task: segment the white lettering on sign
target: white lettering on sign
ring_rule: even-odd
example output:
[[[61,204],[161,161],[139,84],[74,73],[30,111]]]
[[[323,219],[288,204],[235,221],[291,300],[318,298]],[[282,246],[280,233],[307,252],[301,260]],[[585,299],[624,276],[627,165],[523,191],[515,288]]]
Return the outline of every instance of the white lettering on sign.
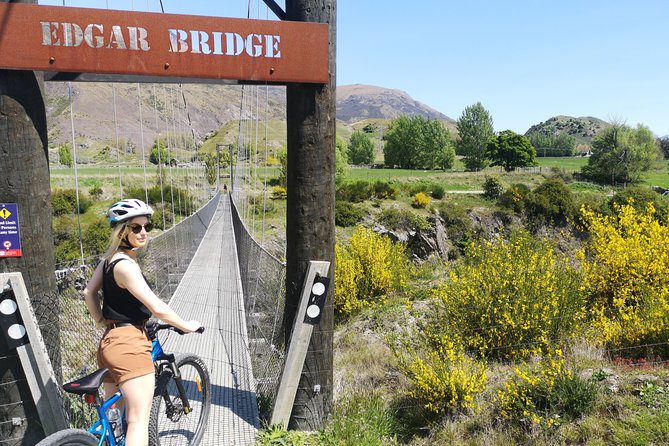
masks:
[[[281,36],[277,35],[252,33],[245,36],[235,32],[231,32],[173,29],[169,29],[170,52],[212,55],[238,56],[244,53],[253,58],[281,58]],[[86,46],[95,49],[101,48],[140,51],[149,51],[151,47],[148,40],[148,32],[144,27],[114,25],[105,27],[104,25],[94,23],[84,26],[74,23],[41,21],[42,45],[49,46],[75,47]]]
[[[229,32],[211,32],[196,30],[169,29],[170,52],[201,54],[207,54],[237,56],[244,52],[251,57],[281,58],[280,35],[265,35],[253,33],[243,36],[237,33]]]
[[[110,49],[114,48],[123,50],[150,51],[150,46],[147,40],[148,34],[146,29],[141,27],[113,25],[110,30],[105,31],[104,26],[100,24],[89,24],[83,28],[76,23],[58,22],[40,22],[42,29],[42,44],[48,46],[80,47],[83,43],[94,49],[105,47]]]

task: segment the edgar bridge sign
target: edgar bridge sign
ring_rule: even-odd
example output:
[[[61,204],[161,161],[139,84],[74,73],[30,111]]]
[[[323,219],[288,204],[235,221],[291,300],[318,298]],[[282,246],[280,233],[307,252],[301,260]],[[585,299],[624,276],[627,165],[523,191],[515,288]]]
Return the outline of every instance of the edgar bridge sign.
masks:
[[[0,68],[37,70],[51,72],[89,73],[93,74],[240,80],[275,83],[299,82],[316,83],[328,83],[328,25],[315,23],[239,19],[48,6],[10,3],[0,3]]]

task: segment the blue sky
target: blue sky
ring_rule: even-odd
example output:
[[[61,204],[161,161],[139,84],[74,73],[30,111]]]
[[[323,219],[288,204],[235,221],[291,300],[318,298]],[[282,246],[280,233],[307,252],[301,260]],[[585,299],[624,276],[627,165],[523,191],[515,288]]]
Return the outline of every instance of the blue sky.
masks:
[[[400,90],[456,120],[465,107],[480,102],[492,114],[496,131],[509,129],[522,134],[532,125],[556,115],[589,116],[625,122],[630,125],[645,124],[658,136],[669,135],[669,3],[665,0],[563,0],[559,1],[525,0],[474,0],[463,2],[429,0],[410,2],[371,0],[338,0],[337,85],[367,84]],[[162,0],[165,12],[171,13],[235,17],[274,18],[262,1]],[[149,11],[161,11],[157,0],[65,0],[65,5]],[[39,4],[62,5],[62,0],[40,0]]]

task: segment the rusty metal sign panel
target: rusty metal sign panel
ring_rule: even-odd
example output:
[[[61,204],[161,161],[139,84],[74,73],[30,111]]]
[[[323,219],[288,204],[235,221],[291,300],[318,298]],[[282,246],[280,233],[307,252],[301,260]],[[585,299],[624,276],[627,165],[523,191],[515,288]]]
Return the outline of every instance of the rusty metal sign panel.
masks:
[[[28,4],[0,3],[0,68],[66,72],[211,79],[226,79],[278,83],[298,82],[323,83],[328,82],[328,24],[227,18],[49,6]]]

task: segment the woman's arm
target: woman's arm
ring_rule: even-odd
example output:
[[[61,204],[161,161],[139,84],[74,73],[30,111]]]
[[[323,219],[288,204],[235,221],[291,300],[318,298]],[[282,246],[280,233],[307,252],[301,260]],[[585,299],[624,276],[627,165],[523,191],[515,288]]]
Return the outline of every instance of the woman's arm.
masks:
[[[158,298],[145,281],[137,264],[133,262],[118,262],[114,269],[114,276],[118,285],[123,288],[125,288],[132,293],[134,297],[144,304],[155,317],[186,332],[193,332],[201,327],[201,323],[195,320],[185,321],[164,302]]]
[[[98,293],[102,286],[104,261],[101,261],[96,268],[91,278],[87,283],[83,292],[85,303],[91,316],[98,325],[104,325],[105,321],[102,315],[102,310],[100,300],[98,296]]]

